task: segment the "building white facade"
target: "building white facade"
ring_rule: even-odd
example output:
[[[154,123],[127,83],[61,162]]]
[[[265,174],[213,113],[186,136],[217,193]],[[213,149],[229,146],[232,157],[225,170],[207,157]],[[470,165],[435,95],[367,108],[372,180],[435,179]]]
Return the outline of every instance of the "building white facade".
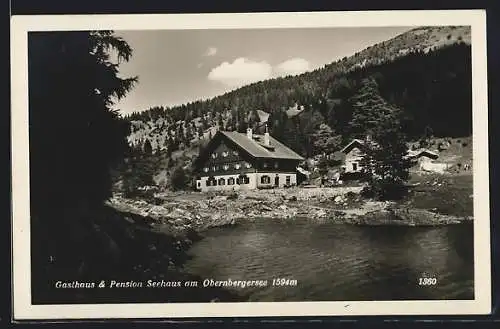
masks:
[[[363,145],[363,141],[355,139],[341,150],[345,155],[344,163],[342,167],[345,173],[357,173],[362,171],[361,160],[365,154],[362,150]]]
[[[268,133],[261,135],[255,135],[250,128],[246,134],[235,132],[218,132],[206,147],[195,162],[195,171],[197,175],[195,186],[198,191],[224,191],[269,188],[280,188],[297,185],[298,180],[297,169],[299,162],[304,161],[302,157],[275,139]]]
[[[204,192],[213,191],[228,191],[249,190],[263,188],[282,188],[288,186],[292,186],[297,184],[297,177],[296,173],[263,173],[260,172],[256,173],[248,173],[244,175],[248,178],[247,180],[241,179],[239,174],[223,175],[219,175],[211,177],[202,177],[196,181],[196,188],[200,191]],[[207,184],[207,181],[212,178],[217,181],[217,185]]]

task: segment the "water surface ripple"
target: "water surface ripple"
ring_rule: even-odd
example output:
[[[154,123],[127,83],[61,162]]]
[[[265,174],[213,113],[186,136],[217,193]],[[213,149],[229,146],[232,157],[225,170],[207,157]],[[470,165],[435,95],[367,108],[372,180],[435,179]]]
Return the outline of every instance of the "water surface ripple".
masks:
[[[286,222],[266,219],[242,224],[233,228],[215,228],[207,232],[205,238],[193,246],[190,252],[192,258],[186,265],[186,270],[214,280],[268,280],[270,284],[273,278],[286,278],[297,280],[297,286],[273,286],[239,289],[242,293],[249,294],[250,301],[310,301],[432,299],[473,299],[473,225],[465,224],[437,227],[399,227],[389,226],[377,227],[323,224],[312,224],[305,220]],[[437,284],[430,286],[418,285],[419,278],[424,276],[437,278]]]

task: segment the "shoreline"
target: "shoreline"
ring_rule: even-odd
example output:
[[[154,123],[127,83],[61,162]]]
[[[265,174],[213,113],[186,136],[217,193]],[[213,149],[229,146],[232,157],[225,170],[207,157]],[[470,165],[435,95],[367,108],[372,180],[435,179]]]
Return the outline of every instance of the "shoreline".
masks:
[[[137,199],[129,199],[118,196],[112,197],[107,204],[117,210],[139,215],[152,222],[170,225],[176,230],[182,231],[186,229],[200,232],[213,227],[222,227],[236,225],[242,222],[268,218],[273,219],[292,220],[296,218],[308,219],[315,223],[323,224],[328,223],[337,224],[373,226],[388,225],[411,226],[433,226],[450,225],[473,221],[473,216],[454,216],[417,208],[402,203],[365,200],[360,197],[360,187],[335,187],[333,188],[294,188],[269,191],[264,190],[233,192],[214,194],[195,192],[163,193],[155,195],[153,202]]]

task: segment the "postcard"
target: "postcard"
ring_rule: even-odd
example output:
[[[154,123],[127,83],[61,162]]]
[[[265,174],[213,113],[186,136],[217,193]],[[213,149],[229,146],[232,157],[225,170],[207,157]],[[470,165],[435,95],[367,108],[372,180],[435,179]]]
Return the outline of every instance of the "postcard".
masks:
[[[486,27],[485,12],[478,10],[193,14],[12,16],[12,106],[13,308],[15,320],[69,320],[73,319],[346,316],[371,315],[459,315],[488,314],[491,310],[491,294]]]

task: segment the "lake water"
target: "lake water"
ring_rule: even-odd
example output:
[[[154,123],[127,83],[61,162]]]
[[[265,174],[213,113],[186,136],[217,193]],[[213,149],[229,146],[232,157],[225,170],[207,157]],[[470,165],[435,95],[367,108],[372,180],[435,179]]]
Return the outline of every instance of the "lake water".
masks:
[[[304,220],[297,219],[291,222],[265,219],[241,224],[232,228],[215,228],[208,231],[205,238],[194,245],[190,252],[192,258],[186,265],[186,270],[208,279],[221,280],[268,280],[268,287],[236,289],[239,293],[249,296],[249,301],[318,301],[428,299],[474,299],[473,264],[473,226],[469,224],[438,227],[396,227],[392,226],[376,227],[325,224],[312,224]],[[271,286],[274,278],[291,279],[286,286]],[[435,278],[434,284],[425,286],[419,285],[419,277]]]

